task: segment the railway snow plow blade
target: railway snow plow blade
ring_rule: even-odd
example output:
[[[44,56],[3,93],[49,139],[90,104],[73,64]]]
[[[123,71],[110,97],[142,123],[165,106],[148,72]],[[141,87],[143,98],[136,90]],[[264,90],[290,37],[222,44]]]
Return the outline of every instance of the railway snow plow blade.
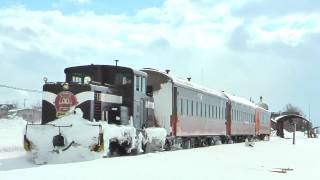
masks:
[[[26,131],[24,137],[24,147],[31,157],[35,164],[58,163],[81,161],[89,160],[98,158],[104,156],[104,137],[103,128],[100,123],[92,122],[83,119],[81,110],[76,109],[75,114],[69,115],[46,124],[41,125],[35,124],[26,124]]]

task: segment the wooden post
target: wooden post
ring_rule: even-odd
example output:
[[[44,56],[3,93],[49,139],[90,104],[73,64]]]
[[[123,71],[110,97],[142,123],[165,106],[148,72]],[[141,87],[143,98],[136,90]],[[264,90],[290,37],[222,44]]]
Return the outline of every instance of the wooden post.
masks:
[[[295,138],[296,130],[296,123],[293,123],[294,127],[293,138],[293,145],[295,145],[295,141],[296,139],[295,140],[296,136]]]

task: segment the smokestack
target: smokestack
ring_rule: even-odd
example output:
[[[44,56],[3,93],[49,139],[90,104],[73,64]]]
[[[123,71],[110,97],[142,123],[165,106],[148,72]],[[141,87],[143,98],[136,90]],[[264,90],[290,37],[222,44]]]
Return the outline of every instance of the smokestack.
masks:
[[[260,101],[262,104],[262,101],[263,97],[261,95],[260,97]]]
[[[171,72],[169,71],[171,70],[167,69],[164,71],[168,74]]]

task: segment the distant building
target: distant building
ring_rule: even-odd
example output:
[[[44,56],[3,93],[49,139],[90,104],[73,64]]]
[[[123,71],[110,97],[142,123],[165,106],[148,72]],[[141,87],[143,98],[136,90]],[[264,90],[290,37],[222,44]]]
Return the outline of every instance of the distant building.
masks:
[[[313,137],[314,133],[312,133],[312,123],[308,120],[302,116],[294,114],[282,115],[281,115],[277,113],[273,113],[272,116],[272,129],[273,129],[277,131],[277,136],[284,137],[284,130],[285,130],[289,132],[293,132],[294,130],[294,123],[296,127],[296,131],[307,132],[308,132],[308,137]]]
[[[41,109],[35,108],[31,109],[25,109],[17,110],[16,116],[21,117],[25,120],[32,123],[37,123],[41,122],[41,119],[42,113]]]
[[[13,104],[0,104],[0,118],[7,118],[9,114],[9,111],[16,108],[17,107]]]

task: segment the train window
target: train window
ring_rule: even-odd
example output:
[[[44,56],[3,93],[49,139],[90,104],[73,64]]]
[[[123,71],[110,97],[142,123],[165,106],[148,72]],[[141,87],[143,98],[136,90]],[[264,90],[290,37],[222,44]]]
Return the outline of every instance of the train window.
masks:
[[[234,117],[235,121],[238,121],[239,120],[239,116],[237,115],[239,115],[237,110],[235,110],[234,113]]]
[[[187,98],[186,103],[186,115],[189,115],[189,100]]]
[[[136,79],[135,77],[136,81],[135,80],[136,83],[136,91],[140,91],[140,76],[136,76]]]
[[[211,105],[209,103],[208,108],[208,117],[211,118]]]
[[[196,116],[198,116],[198,102],[196,102]]]
[[[183,110],[184,115],[189,115],[187,114],[188,112],[187,104],[188,100],[186,99],[184,99],[183,103],[184,101]]]
[[[225,119],[224,116],[224,107],[222,107],[222,118],[220,119]]]
[[[225,111],[223,106],[222,108],[222,119],[226,119],[225,116]]]
[[[205,104],[204,109],[204,117],[207,117],[207,104]]]
[[[83,82],[83,78],[79,76],[72,76],[72,81],[73,83],[77,83],[82,84]]]
[[[245,112],[242,112],[242,121],[245,122],[246,120],[245,116]]]
[[[200,103],[200,116],[203,117],[203,105],[204,104]]]
[[[180,115],[181,113],[181,104],[180,101],[181,103],[180,99],[177,99],[177,114]]]
[[[215,117],[217,120],[218,117],[218,113],[217,112],[218,110],[216,105],[215,107]]]
[[[245,118],[247,122],[250,122],[248,118],[248,114],[246,112],[245,114]]]
[[[193,105],[193,101],[191,101],[191,116],[195,115],[194,114],[193,107],[194,109]]]
[[[211,105],[211,117],[214,118],[214,105]]]
[[[143,77],[142,80],[141,86],[141,90],[144,94],[146,91],[146,78]]]
[[[245,118],[247,122],[250,122],[248,117],[248,113],[245,113]]]
[[[232,121],[235,121],[235,114],[234,110],[232,110],[231,117]]]
[[[181,115],[183,115],[183,99],[181,97]]]

